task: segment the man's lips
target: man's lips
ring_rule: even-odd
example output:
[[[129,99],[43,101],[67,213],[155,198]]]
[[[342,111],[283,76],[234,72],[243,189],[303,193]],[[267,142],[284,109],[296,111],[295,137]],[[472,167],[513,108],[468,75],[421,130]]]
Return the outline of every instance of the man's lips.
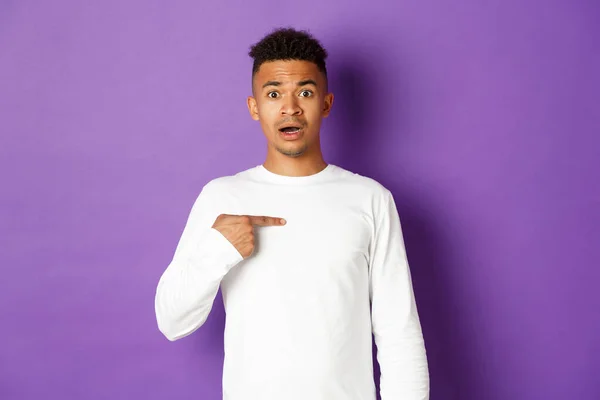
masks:
[[[302,130],[304,127],[305,123],[302,121],[292,117],[293,118],[287,118],[279,122],[277,129],[281,132],[284,133],[292,132],[295,130]]]
[[[281,136],[284,140],[294,140],[299,138],[303,133],[303,129],[295,129],[295,130],[287,132],[283,131],[279,131]]]

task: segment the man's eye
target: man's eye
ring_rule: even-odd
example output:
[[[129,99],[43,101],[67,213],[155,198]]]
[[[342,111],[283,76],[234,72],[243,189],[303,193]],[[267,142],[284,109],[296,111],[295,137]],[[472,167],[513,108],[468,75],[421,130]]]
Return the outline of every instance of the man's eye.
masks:
[[[276,92],[270,92],[266,95],[270,98],[276,98],[278,95],[278,93]]]
[[[301,97],[308,97],[312,96],[312,92],[309,90],[304,90],[300,92]]]

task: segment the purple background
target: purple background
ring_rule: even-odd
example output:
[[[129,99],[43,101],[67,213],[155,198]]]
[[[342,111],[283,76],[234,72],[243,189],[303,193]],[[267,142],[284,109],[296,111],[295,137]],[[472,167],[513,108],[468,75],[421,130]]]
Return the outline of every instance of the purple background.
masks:
[[[331,87],[337,98],[321,134],[325,160],[376,179],[392,190],[402,219],[430,363],[432,400],[600,399],[600,319],[598,287],[600,280],[600,77],[600,3],[589,1],[376,1],[230,2],[104,1],[21,2],[0,1],[0,175],[1,180],[0,389],[1,399],[220,399],[224,314],[220,298],[204,328],[173,344],[160,335],[155,322],[153,298],[159,276],[169,262],[191,206],[203,183],[263,163],[267,147],[258,123],[251,120],[244,105],[251,86],[248,47],[274,27],[288,25],[311,30],[328,49]]]

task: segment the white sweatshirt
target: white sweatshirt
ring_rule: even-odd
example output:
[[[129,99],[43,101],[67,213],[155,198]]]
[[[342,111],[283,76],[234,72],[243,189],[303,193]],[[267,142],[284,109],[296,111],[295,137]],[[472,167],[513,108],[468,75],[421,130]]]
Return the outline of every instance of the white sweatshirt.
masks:
[[[278,175],[259,165],[233,175],[216,178],[205,185],[193,206],[172,261],[161,277],[156,290],[155,309],[159,330],[170,340],[177,340],[190,334],[204,324],[220,286],[226,312],[223,399],[230,400],[372,400],[376,399],[373,375],[372,337],[374,333],[381,373],[380,392],[383,400],[421,400],[429,398],[429,374],[425,348],[407,261],[399,217],[391,192],[378,182],[329,163],[326,168],[313,175],[298,177]],[[282,217],[288,222],[281,226],[255,227],[255,250],[249,258],[244,259],[233,245],[211,225],[220,213]]]

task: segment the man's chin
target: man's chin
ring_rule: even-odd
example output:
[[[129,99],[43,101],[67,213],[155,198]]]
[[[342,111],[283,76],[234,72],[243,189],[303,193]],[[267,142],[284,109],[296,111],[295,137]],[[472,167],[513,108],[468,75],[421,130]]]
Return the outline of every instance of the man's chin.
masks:
[[[295,158],[300,156],[304,154],[307,150],[307,146],[303,146],[299,148],[286,148],[276,147],[277,151],[287,156]]]

